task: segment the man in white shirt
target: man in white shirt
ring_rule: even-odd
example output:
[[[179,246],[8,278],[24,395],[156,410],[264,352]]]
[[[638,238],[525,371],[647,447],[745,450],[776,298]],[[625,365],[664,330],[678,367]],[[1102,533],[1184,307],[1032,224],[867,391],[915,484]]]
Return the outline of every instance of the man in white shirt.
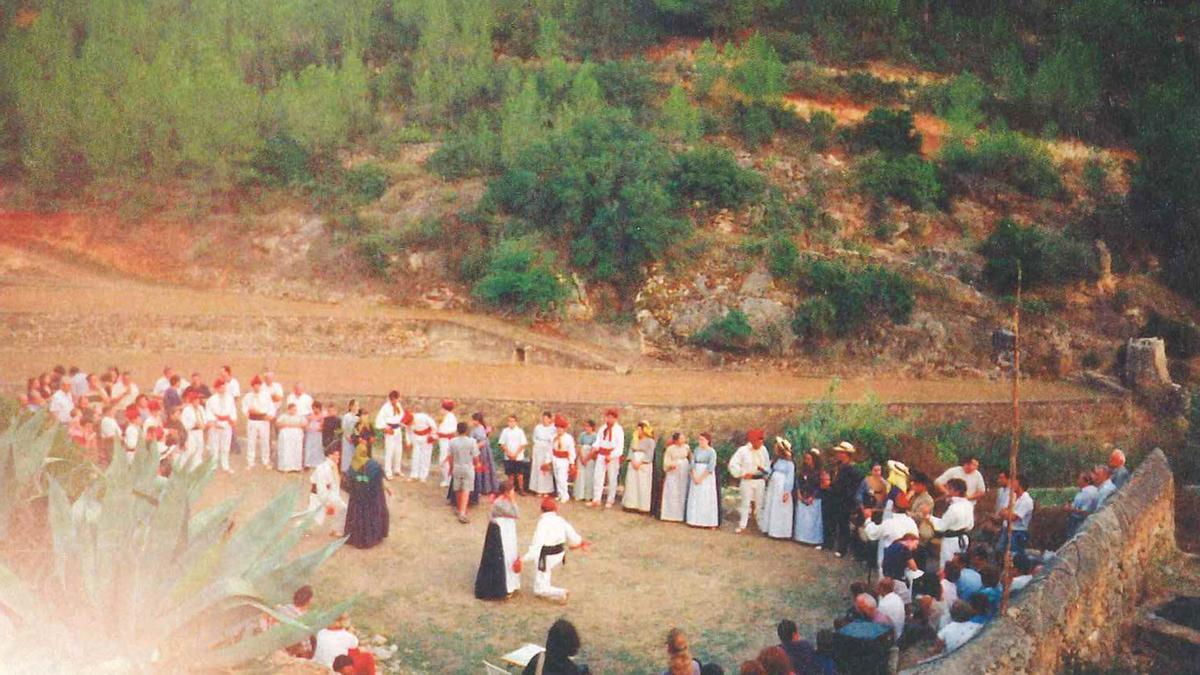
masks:
[[[284,390],[281,383],[275,380],[274,372],[270,370],[265,370],[263,374],[263,380],[264,386],[271,398],[276,414],[284,405]]]
[[[326,453],[325,460],[314,469],[310,477],[311,485],[308,508],[309,513],[314,515],[314,524],[320,528],[324,523],[326,516],[333,516],[331,536],[340,537],[344,527],[346,504],[340,493],[340,479],[338,468],[340,461],[340,447],[335,443]]]
[[[261,451],[261,463],[263,467],[270,467],[270,447],[271,423],[275,415],[275,406],[260,377],[256,376],[251,381],[251,390],[241,398],[242,412],[247,419],[246,452],[247,468],[253,468],[257,454]]]
[[[88,394],[91,388],[88,382],[88,374],[73,365],[69,371],[71,383],[71,393],[74,400],[79,401]]]
[[[237,419],[237,408],[234,399],[228,392],[223,380],[218,379],[214,382],[213,393],[206,402],[206,410],[207,416],[212,425],[209,434],[209,447],[210,457],[217,457],[222,470],[228,473],[233,473],[229,463],[233,429]]]
[[[439,467],[442,477],[441,488],[450,486],[451,471],[449,461],[449,443],[457,434],[457,418],[453,411],[455,404],[454,400],[444,399],[441,404],[443,416],[437,428],[439,454],[438,459]]]
[[[941,645],[943,653],[949,653],[955,651],[975,635],[984,625],[970,621],[974,613],[969,604],[961,600],[957,600],[951,604],[950,613],[951,621],[937,633],[938,641]]]
[[[298,382],[293,387],[293,391],[287,395],[284,406],[284,409],[293,404],[297,405],[296,414],[303,418],[307,419],[313,413],[313,400],[311,396],[305,392],[302,383]]]
[[[430,472],[433,444],[437,434],[437,423],[428,413],[406,410],[402,422],[407,431],[412,457],[409,479],[425,482]]]
[[[506,476],[513,480],[518,494],[525,494],[525,450],[528,445],[528,440],[526,434],[518,424],[516,416],[510,414],[507,419],[507,426],[501,431],[498,442],[504,454],[504,466]]]
[[[384,441],[384,457],[382,463],[386,479],[390,481],[397,474],[402,474],[403,440],[403,426],[404,410],[399,401],[400,395],[397,390],[392,390],[377,413],[374,422],[374,428],[381,434]]]
[[[48,408],[50,412],[59,423],[64,424],[69,423],[71,414],[75,407],[71,394],[72,385],[71,381],[68,377],[64,377],[60,380],[59,389],[54,392],[49,401]]]
[[[558,505],[552,496],[547,495],[543,500],[541,506],[542,514],[539,519],[528,551],[522,560],[527,563],[536,564],[534,591],[535,596],[566,602],[568,595],[567,590],[553,586],[551,577],[553,569],[564,562],[566,549],[582,548],[586,550],[589,545],[566,520],[557,513]],[[520,571],[521,566],[517,560],[514,565],[515,571]]]
[[[125,409],[126,426],[122,437],[123,447],[125,454],[127,460],[132,461],[139,444],[141,427],[140,420],[140,415],[136,407],[130,406]]]
[[[986,492],[986,487],[983,476],[979,470],[979,460],[975,457],[969,456],[964,458],[959,466],[949,468],[934,481],[936,487],[945,492],[946,483],[952,479],[961,479],[967,487],[964,497],[974,502],[983,496]]]
[[[877,573],[882,577],[882,566],[884,550],[906,534],[911,534],[919,536],[919,529],[914,519],[908,515],[908,497],[902,491],[891,504],[892,508],[891,513],[885,513],[879,525],[872,520],[873,509],[863,508],[863,513],[865,520],[863,527],[864,536],[871,541],[878,541],[877,550]]]
[[[898,642],[902,635],[905,622],[905,602],[895,591],[895,580],[885,577],[880,579],[877,586],[877,612],[886,617],[893,630],[894,637]]]
[[[180,414],[180,422],[186,433],[184,442],[183,465],[189,465],[193,469],[197,468],[203,461],[204,439],[205,430],[209,422],[205,406],[200,401],[201,396],[199,390],[189,389],[184,396],[185,401]]]
[[[114,414],[114,405],[107,404],[103,407],[101,420],[99,426],[99,447],[102,457],[106,457],[110,462],[117,450],[117,444],[121,434],[120,426]]]
[[[968,535],[974,527],[974,504],[964,496],[967,488],[965,482],[958,478],[950,478],[945,485],[945,490],[950,496],[950,504],[942,517],[930,516],[929,520],[935,529],[942,537],[939,565],[939,571],[957,553],[966,551],[969,541]]]
[[[225,364],[221,369],[221,379],[226,382],[226,386],[228,393],[236,399],[242,398],[242,392],[239,382],[232,372],[231,366]]]
[[[1034,510],[1034,503],[1032,497],[1027,490],[1026,476],[1017,476],[1010,479],[1010,488],[1016,498],[1011,513],[1005,512],[1002,516],[1006,523],[1005,531],[1000,542],[1000,549],[1003,550],[1007,543],[1003,538],[1011,528],[1012,536],[1011,550],[1014,557],[1023,558],[1028,540],[1030,524]]]
[[[114,404],[118,409],[122,409],[126,408],[134,403],[140,393],[138,386],[132,380],[132,376],[130,371],[124,371],[116,382],[112,385],[111,398]]]
[[[592,506],[600,506],[607,483],[607,496],[604,508],[611,508],[615,502],[621,457],[624,451],[625,439],[623,429],[618,422],[618,411],[614,407],[605,411],[605,425],[599,432],[593,447],[595,451],[593,497],[593,501],[588,504]]]
[[[169,366],[163,368],[162,374],[155,382],[153,389],[154,396],[161,398],[170,384],[170,379],[174,373],[173,369]]]
[[[359,647],[358,638],[348,630],[349,624],[347,615],[344,614],[327,628],[319,631],[316,636],[316,643],[312,660],[323,665],[331,669],[334,661],[338,656],[346,655],[350,650]]]
[[[1103,508],[1117,490],[1117,486],[1111,477],[1111,472],[1109,467],[1104,465],[1097,465],[1093,472],[1094,478],[1094,482],[1098,487],[1094,511],[1098,511]]]
[[[729,475],[740,479],[740,505],[739,524],[734,533],[742,533],[749,523],[752,507],[761,509],[765,491],[766,476],[770,462],[769,454],[763,444],[764,432],[760,429],[752,429],[747,434],[748,442],[737,449],[728,464]]]
[[[552,466],[556,492],[559,502],[566,503],[570,497],[568,486],[570,467],[576,462],[576,447],[574,437],[567,431],[568,423],[567,417],[557,413],[554,419],[556,434],[552,447]]]

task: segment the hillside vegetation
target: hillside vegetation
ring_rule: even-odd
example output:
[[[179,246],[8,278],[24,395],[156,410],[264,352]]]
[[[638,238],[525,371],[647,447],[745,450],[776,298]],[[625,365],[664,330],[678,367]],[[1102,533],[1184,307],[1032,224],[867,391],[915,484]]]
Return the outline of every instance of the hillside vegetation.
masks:
[[[214,228],[202,238],[262,242],[271,232],[228,227],[228,217],[258,223],[264,214],[296,210],[322,216],[306,269],[353,269],[409,300],[435,286],[455,289],[460,301],[501,312],[636,326],[645,351],[672,358],[703,349],[737,355],[894,365],[953,374],[987,368],[987,333],[1002,322],[1019,266],[1031,295],[1025,307],[1043,344],[1029,363],[1054,374],[1112,364],[1116,343],[1153,321],[1189,336],[1200,332],[1190,321],[1200,290],[1200,9],[1196,4],[1093,0],[975,3],[881,0],[380,0],[239,2],[139,0],[9,0],[0,4],[0,171],[14,185],[5,197],[11,207],[116,209],[130,220],[188,220]]]

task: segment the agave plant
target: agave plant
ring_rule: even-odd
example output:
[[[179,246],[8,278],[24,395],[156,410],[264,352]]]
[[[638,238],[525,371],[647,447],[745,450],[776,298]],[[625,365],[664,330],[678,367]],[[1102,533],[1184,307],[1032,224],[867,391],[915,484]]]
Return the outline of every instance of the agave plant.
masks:
[[[44,486],[41,477],[58,433],[57,426],[48,426],[46,413],[42,412],[33,415],[14,417],[0,434],[0,541],[7,541],[12,520],[17,509],[44,494]]]
[[[234,499],[193,513],[193,506],[214,473],[212,462],[191,471],[177,463],[169,477],[159,476],[157,453],[141,446],[129,462],[118,457],[73,503],[56,479],[49,478],[48,507],[52,544],[42,570],[20,575],[0,565],[0,605],[12,614],[17,630],[13,640],[0,647],[0,661],[12,672],[178,672],[224,668],[246,663],[304,639],[348,609],[352,599],[294,620],[277,610],[343,542],[338,540],[306,555],[290,555],[311,523],[292,512],[300,497],[298,489],[284,489],[262,509],[241,523],[234,519]],[[265,613],[279,622],[264,632],[244,630]]]

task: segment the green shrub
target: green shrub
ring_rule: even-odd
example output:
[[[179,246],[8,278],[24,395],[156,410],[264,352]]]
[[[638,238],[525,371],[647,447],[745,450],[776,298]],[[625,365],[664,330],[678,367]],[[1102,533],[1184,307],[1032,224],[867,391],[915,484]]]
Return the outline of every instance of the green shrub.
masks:
[[[861,71],[854,71],[845,77],[844,88],[855,100],[889,103],[901,100],[905,94],[905,86],[902,82],[882,80],[870,73]]]
[[[555,273],[556,260],[553,252],[546,250],[538,237],[524,237],[516,239],[503,240],[489,252],[485,271],[471,291],[474,295],[490,306],[521,313],[533,311],[547,312],[566,296],[566,287]]]
[[[1108,192],[1108,185],[1109,171],[1103,159],[1098,156],[1091,156],[1085,163],[1082,173],[1082,178],[1088,195],[1094,199],[1101,200]]]
[[[740,309],[730,309],[722,317],[711,320],[706,326],[692,336],[691,340],[694,344],[715,350],[724,351],[743,351],[749,348],[750,341],[753,331],[745,314]]]
[[[748,146],[755,148],[770,142],[776,133],[775,116],[767,105],[760,102],[753,102],[749,104],[743,104],[739,102],[734,112],[733,125],[734,130]]]
[[[675,85],[670,91],[661,111],[658,125],[668,139],[690,143],[694,142],[702,136],[701,110],[691,103],[685,90],[679,85]]]
[[[763,199],[751,212],[750,230],[758,235],[769,236],[796,233],[813,225],[820,215],[820,208],[807,196],[791,201],[777,188],[771,187]]]
[[[387,275],[391,269],[392,263],[406,248],[406,241],[402,234],[395,230],[378,230],[362,237],[355,243],[355,251],[367,266],[369,272],[376,276],[382,277]]]
[[[765,31],[764,35],[766,39],[775,50],[782,62],[789,63],[796,61],[806,61],[814,58],[814,52],[812,46],[812,37],[806,33],[795,33],[779,31]]]
[[[818,64],[808,61],[789,63],[787,78],[790,91],[798,95],[819,99],[830,100],[844,97],[847,93],[837,80],[824,72]]]
[[[455,127],[448,133],[443,143],[427,160],[429,170],[446,178],[458,178],[482,174],[491,174],[500,170],[500,140],[486,115],[479,114]]]
[[[763,177],[754,171],[740,167],[729,150],[716,146],[702,146],[696,149],[678,154],[675,159],[675,169],[672,179],[672,187],[677,194],[689,201],[702,201],[719,208],[735,208],[761,194],[765,183]]]
[[[787,69],[780,59],[774,47],[759,33],[755,33],[736,52],[734,65],[731,74],[731,80],[738,90],[752,101],[773,100],[785,93]]]
[[[810,115],[808,126],[810,137],[810,144],[814,150],[822,151],[828,148],[832,142],[836,129],[836,117],[827,111],[817,110]]]
[[[1035,197],[1044,198],[1054,197],[1062,191],[1062,181],[1050,155],[1041,143],[1012,131],[1003,130],[980,132],[974,136],[974,145],[969,145],[960,139],[950,139],[943,147],[940,158],[943,169],[950,174],[972,174],[986,177],[1006,183],[1021,192]]]
[[[368,203],[378,200],[386,192],[389,182],[389,174],[381,167],[372,163],[364,163],[347,170],[344,176],[346,188],[358,203]]]
[[[799,277],[802,286],[811,296],[799,307],[792,326],[798,335],[815,338],[831,334],[843,337],[869,322],[888,320],[896,324],[907,324],[915,303],[912,282],[900,274],[876,265],[849,265],[840,261],[812,258],[801,266]]]
[[[641,58],[636,59],[604,61],[596,66],[594,75],[602,90],[605,99],[611,106],[627,108],[637,114],[641,114],[657,97],[663,86],[655,79],[653,64]]]
[[[926,210],[934,208],[942,197],[942,188],[933,165],[915,155],[888,156],[882,153],[865,158],[859,166],[858,179],[860,189],[877,199],[895,198],[917,209]]]
[[[781,235],[771,236],[766,245],[766,265],[770,273],[777,279],[794,280],[798,273],[800,260],[798,247],[789,237]]]
[[[1094,251],[1089,245],[1037,226],[1022,227],[1010,219],[1004,219],[981,245],[978,252],[986,258],[982,276],[988,284],[1000,291],[1010,292],[1016,288],[1018,266],[1021,272],[1023,286],[1031,288],[1047,284],[1064,283],[1094,277],[1098,268]]]
[[[310,163],[312,158],[308,150],[296,139],[286,134],[278,134],[268,139],[255,154],[251,161],[252,172],[255,179],[266,184],[277,186],[297,185],[310,183],[313,179]]]
[[[911,110],[905,109],[893,109],[877,107],[869,111],[865,119],[850,132],[849,137],[851,148],[856,152],[863,152],[874,149],[889,154],[899,155],[919,152],[922,140],[921,134],[916,131]]]
[[[906,418],[888,413],[887,406],[872,396],[859,403],[841,404],[835,399],[836,383],[821,400],[809,404],[805,412],[792,423],[785,426],[783,435],[798,449],[818,448],[827,449],[843,440],[851,442],[864,455],[854,458],[863,462],[882,462],[897,455],[901,448],[902,438],[912,433],[912,422]]]

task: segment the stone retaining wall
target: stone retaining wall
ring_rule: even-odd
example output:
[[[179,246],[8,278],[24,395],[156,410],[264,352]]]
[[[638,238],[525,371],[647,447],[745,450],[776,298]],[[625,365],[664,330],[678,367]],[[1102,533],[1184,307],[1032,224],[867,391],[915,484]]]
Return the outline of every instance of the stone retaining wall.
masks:
[[[1121,638],[1145,598],[1148,576],[1155,574],[1156,562],[1175,554],[1173,477],[1163,452],[1155,449],[1108,505],[1089,519],[1074,538],[1060,548],[1056,560],[1027,587],[1002,618],[997,619],[956,652],[905,671],[917,675],[954,675],[1004,673],[1057,673],[1066,662],[1108,663],[1121,644]]]

